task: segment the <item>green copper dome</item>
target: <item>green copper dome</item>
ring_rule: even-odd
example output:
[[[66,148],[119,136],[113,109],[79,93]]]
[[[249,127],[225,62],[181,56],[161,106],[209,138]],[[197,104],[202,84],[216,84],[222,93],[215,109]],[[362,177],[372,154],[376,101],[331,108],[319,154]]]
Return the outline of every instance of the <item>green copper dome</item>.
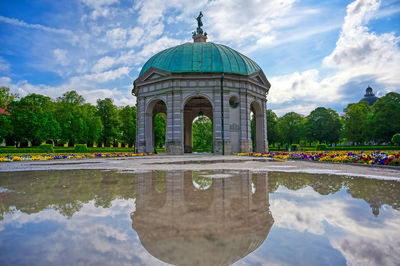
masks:
[[[158,53],[149,59],[144,65],[139,75],[139,77],[149,69],[152,67],[174,73],[228,73],[244,75],[248,75],[260,71],[261,69],[254,61],[229,47],[222,45],[209,42],[195,42],[191,43],[185,43],[165,50]]]

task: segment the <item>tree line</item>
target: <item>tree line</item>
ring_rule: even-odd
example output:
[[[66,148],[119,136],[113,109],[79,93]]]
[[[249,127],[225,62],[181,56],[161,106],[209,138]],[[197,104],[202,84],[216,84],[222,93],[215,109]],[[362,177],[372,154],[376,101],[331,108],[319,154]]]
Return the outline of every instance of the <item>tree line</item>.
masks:
[[[319,143],[334,144],[346,142],[350,142],[354,145],[370,143],[390,143],[395,133],[400,133],[400,93],[391,92],[380,98],[370,107],[366,101],[348,104],[341,116],[335,111],[329,108],[319,107],[315,109],[307,116],[292,112],[287,113],[279,118],[272,110],[267,110],[267,132],[269,144],[303,144],[306,146],[312,143]]]
[[[38,94],[30,94],[24,97],[11,94],[9,88],[3,87],[0,90],[0,108],[6,109],[6,113],[0,114],[0,142],[5,139],[7,146],[26,146],[29,142],[33,145],[38,145],[45,142],[61,146],[67,143],[71,146],[80,143],[90,146],[97,145],[111,146],[120,143],[124,145],[133,146],[136,139],[136,106],[116,107],[111,98],[98,99],[96,105],[85,103],[85,99],[75,91],[69,91],[54,100],[49,97]],[[299,144],[307,146],[317,143],[335,144],[349,141],[353,144],[378,143],[390,143],[394,134],[400,133],[400,93],[391,92],[378,99],[371,107],[365,102],[348,104],[342,115],[329,108],[319,107],[312,111],[307,117],[292,111],[280,117],[271,110],[266,110],[267,118],[267,136],[270,145]],[[201,151],[212,149],[212,121],[204,117],[200,117],[193,122],[193,149]],[[154,122],[155,140],[155,147],[163,147],[165,143],[165,117],[157,115]],[[252,121],[252,127],[256,124]]]
[[[134,145],[136,134],[136,107],[127,106],[123,107],[114,106],[112,98],[98,99],[96,105],[85,103],[85,99],[74,90],[66,92],[55,100],[43,95],[37,94],[30,94],[21,98],[16,95],[10,93],[9,88],[3,87],[0,90],[0,108],[6,109],[0,117],[0,141],[5,140],[7,146],[27,146],[29,142],[34,146],[39,145],[44,142],[51,143],[58,146],[68,143],[69,146],[80,143],[90,146],[97,145],[103,145],[108,146],[120,143],[130,146]]]

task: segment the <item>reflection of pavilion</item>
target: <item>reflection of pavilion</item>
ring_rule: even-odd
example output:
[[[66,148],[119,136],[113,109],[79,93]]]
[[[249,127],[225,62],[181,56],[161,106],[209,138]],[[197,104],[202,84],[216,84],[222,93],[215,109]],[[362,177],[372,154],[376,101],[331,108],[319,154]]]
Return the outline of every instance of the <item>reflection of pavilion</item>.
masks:
[[[251,174],[247,172],[241,172],[229,178],[219,179],[213,179],[202,177],[199,173],[188,171],[186,172],[163,172],[143,173],[137,175],[136,196],[136,211],[131,215],[133,228],[138,234],[142,244],[150,254],[159,259],[170,264],[187,265],[226,265],[231,264],[244,257],[259,247],[265,240],[273,223],[273,219],[269,209],[267,173],[257,174]]]

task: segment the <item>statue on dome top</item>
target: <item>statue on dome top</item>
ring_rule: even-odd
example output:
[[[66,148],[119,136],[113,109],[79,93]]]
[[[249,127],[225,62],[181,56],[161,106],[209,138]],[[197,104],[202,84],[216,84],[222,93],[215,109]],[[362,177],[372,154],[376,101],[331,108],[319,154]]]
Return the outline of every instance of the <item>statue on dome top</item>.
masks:
[[[205,41],[207,38],[207,33],[202,31],[204,30],[201,27],[203,26],[202,19],[203,15],[201,11],[200,11],[199,15],[195,18],[197,21],[198,26],[196,30],[192,33],[193,35],[193,40],[194,38],[195,42],[200,41],[205,42]]]

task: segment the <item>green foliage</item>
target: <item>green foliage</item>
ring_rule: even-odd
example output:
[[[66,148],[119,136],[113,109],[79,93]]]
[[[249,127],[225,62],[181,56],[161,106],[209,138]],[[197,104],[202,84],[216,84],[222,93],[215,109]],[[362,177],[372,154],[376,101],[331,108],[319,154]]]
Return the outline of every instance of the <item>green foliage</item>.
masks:
[[[54,153],[53,146],[52,144],[42,144],[37,148],[43,152],[50,153]]]
[[[166,128],[165,114],[159,113],[155,115],[154,120],[154,138],[155,142],[154,144],[156,148],[161,148],[165,146]]]
[[[7,107],[7,103],[8,104],[14,101],[14,100],[17,96],[16,94],[12,94],[10,93],[10,89],[7,87],[0,87],[0,109],[1,107],[3,109]]]
[[[192,125],[193,148],[193,151],[198,152],[212,152],[212,138],[213,134],[212,129],[212,123],[211,119],[206,116],[198,116],[195,120]]]
[[[365,142],[368,138],[368,134],[369,130],[367,123],[367,118],[371,110],[367,102],[363,101],[362,102],[349,104],[344,110],[344,136],[350,141],[357,143],[361,143]]]
[[[314,110],[307,116],[305,124],[305,130],[306,136],[309,141],[314,141],[331,143],[335,143],[339,141],[341,126],[340,118],[336,111],[322,107],[319,107]]]
[[[106,98],[103,100],[97,100],[97,113],[101,119],[103,125],[103,129],[101,135],[101,141],[104,145],[108,146],[113,143],[115,144],[119,135],[118,128],[119,124],[117,111],[116,106],[114,106],[112,98]]]
[[[298,150],[298,146],[300,145],[296,144],[292,144],[291,147],[291,151],[297,151]]]
[[[319,144],[316,146],[316,150],[319,151],[329,150],[328,149],[328,148],[326,144]]]
[[[277,125],[278,117],[272,110],[268,109],[266,112],[267,118],[267,138],[269,143],[272,144],[273,144],[279,141],[278,130]]]
[[[278,119],[277,124],[279,137],[281,142],[283,143],[287,143],[291,144],[296,142],[299,143],[302,138],[304,134],[304,117],[300,114],[293,112],[289,112],[283,116]]]
[[[54,103],[49,99],[51,98],[42,95],[34,94],[30,94],[19,101],[15,101],[9,104],[10,116],[14,130],[14,136],[17,141],[22,142],[29,141],[34,145],[38,145],[43,142],[49,140],[53,137],[57,138],[57,133],[59,125],[52,113]]]
[[[8,136],[12,135],[13,131],[13,128],[10,120],[8,117],[8,115],[0,114],[0,143],[2,143],[4,139]]]
[[[76,144],[74,151],[74,152],[79,153],[84,153],[88,152],[88,149],[86,144]]]
[[[397,134],[394,134],[391,140],[392,143],[396,145],[399,145],[400,147],[400,133],[395,133]]]
[[[372,107],[372,114],[369,120],[369,127],[373,133],[372,138],[377,141],[382,142],[390,142],[393,135],[399,132],[400,128],[400,93],[390,92],[376,101]]]
[[[135,142],[136,138],[136,107],[125,106],[119,113],[120,122],[121,122],[119,129],[121,133],[121,141],[129,145],[129,146],[133,146]]]

